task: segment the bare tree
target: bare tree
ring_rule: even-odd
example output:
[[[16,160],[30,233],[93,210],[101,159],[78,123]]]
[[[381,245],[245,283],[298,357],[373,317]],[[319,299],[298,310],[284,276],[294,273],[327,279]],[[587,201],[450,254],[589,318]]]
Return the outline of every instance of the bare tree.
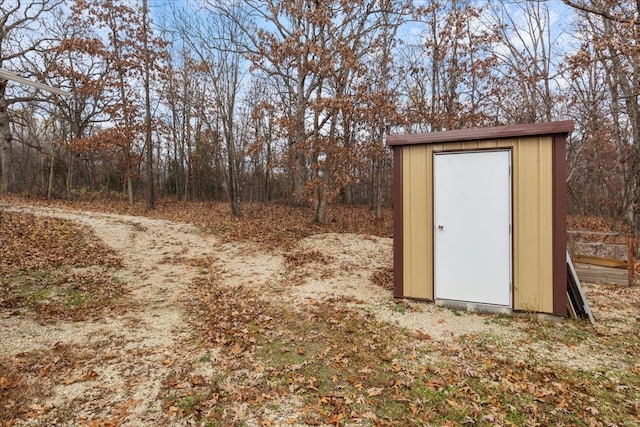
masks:
[[[498,81],[496,49],[497,35],[494,25],[479,25],[480,18],[485,12],[474,2],[457,0],[448,3],[428,2],[416,11],[416,28],[421,29],[420,38],[407,46],[404,51],[406,106],[408,129],[423,132],[495,124],[492,98],[500,86]]]
[[[79,155],[89,159],[100,149],[91,143],[90,139],[99,126],[109,120],[109,110],[114,107],[113,101],[106,95],[109,83],[108,75],[112,70],[112,64],[107,57],[103,41],[88,32],[83,22],[61,14],[52,19],[50,34],[61,40],[60,44],[46,53],[44,57],[46,80],[49,84],[70,90],[70,96],[61,98],[53,105],[43,106],[51,116],[56,118],[58,122],[56,135],[52,135],[52,157],[58,147],[66,166],[66,196],[70,198],[74,181],[75,165]],[[49,199],[52,195],[54,176],[52,167],[47,193]]]
[[[43,36],[41,30],[44,16],[58,8],[62,1],[32,0],[25,2],[18,0],[12,2],[0,4],[0,68],[16,68],[20,61],[31,55],[50,48],[49,39]],[[2,172],[2,180],[0,186],[0,192],[7,192],[13,187],[11,154],[12,148],[12,138],[10,128],[10,116],[9,107],[13,104],[34,100],[36,95],[30,94],[19,95],[15,91],[13,95],[8,89],[6,79],[0,79],[0,168]]]
[[[151,93],[150,95],[152,59],[150,40],[149,9],[147,0],[142,0],[142,26],[143,48],[143,81],[145,100],[145,115],[144,126],[147,174],[146,175],[146,201],[147,209],[155,209],[155,189],[153,167],[153,153],[154,149],[152,141]]]
[[[386,0],[381,2],[380,26],[381,30],[376,39],[377,60],[373,60],[372,75],[370,80],[372,84],[371,96],[376,101],[372,104],[376,107],[370,109],[368,116],[371,125],[371,138],[374,143],[370,145],[370,154],[372,171],[373,203],[375,208],[376,218],[381,218],[384,198],[383,191],[383,177],[385,164],[388,163],[389,156],[385,146],[385,137],[389,132],[392,125],[398,124],[401,120],[398,115],[398,87],[397,80],[393,75],[398,73],[394,65],[393,50],[399,27],[404,21],[405,14],[410,10],[410,4]]]
[[[499,60],[497,69],[501,75],[504,90],[499,95],[501,116],[508,122],[522,122],[551,121],[554,117],[554,107],[557,91],[552,87],[558,76],[558,64],[554,62],[554,58],[559,58],[556,41],[560,34],[552,34],[549,6],[546,2],[512,2],[490,1],[493,8],[493,16],[496,21],[500,36],[500,41],[497,49]]]
[[[340,165],[353,164],[353,158],[349,158],[347,146],[354,147],[351,130],[356,106],[359,102],[358,97],[366,97],[374,87],[361,83],[367,77],[368,61],[386,51],[386,59],[390,59],[390,50],[380,44],[392,44],[392,36],[386,38],[380,37],[391,25],[385,24],[383,15],[392,13],[388,1],[357,2],[296,0],[292,1],[269,0],[265,2],[245,1],[242,18],[249,24],[240,26],[245,32],[241,42],[231,46],[245,54],[278,92],[280,98],[269,106],[281,114],[280,124],[288,143],[288,169],[291,185],[291,203],[299,205],[311,203],[314,209],[314,220],[320,222],[325,220],[327,204],[337,196],[340,188],[350,184],[349,170]],[[211,2],[210,3],[221,14],[239,22],[240,17],[235,17],[227,2]],[[398,3],[395,9],[402,9]]]
[[[247,64],[239,50],[235,49],[234,43],[243,43],[248,22],[241,2],[229,2],[221,13],[222,8],[211,8],[205,16],[186,13],[181,14],[174,10],[174,25],[178,28],[184,43],[198,59],[207,75],[206,82],[213,96],[210,101],[215,107],[215,111],[209,114],[203,114],[205,110],[200,111],[201,117],[208,127],[211,134],[217,134],[222,136],[226,153],[226,172],[225,179],[228,198],[233,215],[237,217],[241,216],[241,204],[240,171],[242,159],[237,153],[239,147],[242,143],[240,136],[241,125],[238,121],[239,101],[243,79],[246,74]]]
[[[183,48],[181,57],[174,55],[173,62],[181,62],[181,65],[170,63],[164,89],[164,101],[168,108],[164,124],[171,144],[167,147],[168,169],[166,174],[169,181],[170,191],[175,192],[179,199],[188,198],[189,182],[191,173],[190,168],[190,154],[192,127],[193,120],[197,120],[196,111],[199,100],[205,96],[202,92],[201,86],[195,82],[203,80],[203,76],[197,65]]]
[[[600,103],[593,108],[601,109],[606,106],[612,124],[608,139],[620,147],[630,147],[627,164],[629,172],[626,183],[629,200],[628,216],[632,223],[636,237],[640,228],[640,97],[640,90],[640,3],[632,0],[613,2],[597,0],[588,1],[580,0],[562,0],[578,12],[584,23],[579,29],[585,38],[582,47],[572,58],[573,70],[586,69],[596,63],[603,76],[602,80],[609,92],[605,103]],[[587,129],[594,130],[590,125]]]

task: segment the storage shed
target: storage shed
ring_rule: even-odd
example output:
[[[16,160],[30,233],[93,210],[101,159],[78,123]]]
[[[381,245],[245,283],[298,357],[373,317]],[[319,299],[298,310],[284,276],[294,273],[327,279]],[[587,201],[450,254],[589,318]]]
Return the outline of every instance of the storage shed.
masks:
[[[567,316],[566,213],[566,140],[574,126],[572,121],[543,123],[390,136],[386,139],[393,150],[394,170],[394,297],[428,300],[441,304],[491,311],[529,311]]]

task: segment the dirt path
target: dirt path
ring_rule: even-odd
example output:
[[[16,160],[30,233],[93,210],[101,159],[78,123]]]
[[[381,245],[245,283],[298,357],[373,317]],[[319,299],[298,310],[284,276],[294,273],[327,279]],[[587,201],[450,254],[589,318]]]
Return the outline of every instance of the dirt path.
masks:
[[[160,410],[157,394],[169,371],[170,362],[176,355],[176,345],[188,337],[187,327],[182,317],[181,303],[189,297],[185,292],[188,284],[198,273],[198,268],[172,260],[209,255],[217,242],[214,237],[201,235],[193,226],[146,218],[33,207],[21,207],[12,210],[56,217],[74,221],[91,227],[100,239],[122,256],[125,265],[118,273],[118,279],[129,285],[135,309],[122,315],[93,322],[62,322],[49,326],[42,326],[28,319],[0,318],[0,327],[3,331],[3,342],[0,346],[0,355],[4,355],[71,344],[84,348],[91,353],[88,364],[94,372],[95,380],[72,382],[54,389],[55,400],[42,403],[43,411],[47,411],[50,407],[61,408],[73,401],[75,410],[81,409],[74,417],[80,420],[93,418],[100,413],[104,416],[113,415],[114,409],[127,409],[126,425],[153,424],[154,417]]]

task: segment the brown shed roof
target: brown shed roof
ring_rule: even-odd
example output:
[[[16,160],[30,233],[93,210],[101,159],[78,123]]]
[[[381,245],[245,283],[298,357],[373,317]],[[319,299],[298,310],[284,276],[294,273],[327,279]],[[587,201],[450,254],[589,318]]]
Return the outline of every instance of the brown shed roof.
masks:
[[[550,122],[531,124],[525,124],[456,130],[437,132],[413,134],[391,135],[387,137],[387,144],[391,146],[396,146],[420,144],[428,144],[467,141],[521,137],[536,135],[544,135],[564,133],[569,133],[574,130],[574,121],[564,121]]]

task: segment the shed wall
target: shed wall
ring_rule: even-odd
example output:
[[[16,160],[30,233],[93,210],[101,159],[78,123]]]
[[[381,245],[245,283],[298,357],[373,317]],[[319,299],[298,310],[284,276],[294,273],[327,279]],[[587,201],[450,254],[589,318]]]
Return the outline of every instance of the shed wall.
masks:
[[[552,136],[537,137],[530,137],[460,142],[453,142],[406,146],[402,147],[403,215],[403,293],[405,297],[433,299],[433,152],[501,148],[512,148],[513,174],[513,287],[514,309],[553,313],[553,239]]]
[[[403,266],[403,292],[405,297],[433,300],[433,274],[432,239],[433,241],[432,218],[433,213],[431,205],[432,195],[431,189],[432,177],[432,161],[428,147],[419,145],[403,147],[403,251],[405,255]]]

